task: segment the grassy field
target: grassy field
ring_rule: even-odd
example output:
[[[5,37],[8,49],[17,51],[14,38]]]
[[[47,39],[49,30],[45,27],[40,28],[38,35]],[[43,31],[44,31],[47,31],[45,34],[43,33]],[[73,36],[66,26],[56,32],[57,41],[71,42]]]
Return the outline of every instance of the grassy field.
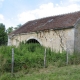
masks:
[[[19,47],[11,46],[0,46],[0,80],[80,80],[80,60],[79,56],[75,55],[75,54],[67,56],[69,57],[69,62],[67,66],[66,61],[67,61],[66,58],[66,52],[62,52],[62,53],[59,52],[55,53],[57,52],[53,52],[48,48],[46,51],[46,68],[44,68],[44,53],[45,49],[44,47],[39,45],[40,44],[20,44],[20,46]],[[12,48],[14,48],[14,77],[11,76],[11,61],[12,57],[11,52]]]
[[[29,73],[26,72],[28,71],[21,71],[17,73],[14,74],[14,78],[13,76],[12,78],[10,73],[5,73],[5,74],[1,76],[0,80],[80,80],[80,65],[72,65],[70,66],[59,67],[51,66],[47,67],[49,68],[38,69],[34,69],[34,68],[29,71]]]

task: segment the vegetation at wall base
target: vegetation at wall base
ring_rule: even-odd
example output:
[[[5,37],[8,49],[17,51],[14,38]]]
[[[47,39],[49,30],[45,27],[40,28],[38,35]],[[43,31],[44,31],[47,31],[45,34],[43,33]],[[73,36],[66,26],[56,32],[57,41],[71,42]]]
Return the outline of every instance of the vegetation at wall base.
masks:
[[[22,71],[20,76],[20,73],[17,77],[23,76],[23,74],[26,75],[24,74],[29,74],[35,71],[35,70],[38,71],[39,71],[39,70],[44,68],[44,54],[45,48],[42,46],[38,44],[27,44],[21,43],[20,46],[17,47],[13,46],[0,46],[0,75],[2,75],[0,79],[1,80],[8,80],[10,79],[5,78],[9,76],[10,78],[11,74],[10,75],[11,71],[11,64],[12,52],[12,48],[14,48],[14,73],[15,73],[14,75],[21,71]],[[46,68],[47,66],[46,70],[50,65],[57,67],[56,68],[66,67],[66,54],[65,50],[63,53],[57,52],[58,53],[54,52],[53,52],[48,48],[47,47],[46,54]],[[78,64],[76,65],[80,64],[80,60],[79,56],[75,55],[77,54],[71,54],[73,55],[69,55],[69,61],[68,65],[73,65]],[[11,77],[10,80],[15,80],[15,78],[12,79]],[[9,74],[6,74],[7,73]]]

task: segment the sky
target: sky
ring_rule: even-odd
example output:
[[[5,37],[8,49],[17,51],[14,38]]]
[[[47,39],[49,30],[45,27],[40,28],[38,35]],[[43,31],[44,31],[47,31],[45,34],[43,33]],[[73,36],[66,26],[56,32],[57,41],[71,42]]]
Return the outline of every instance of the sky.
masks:
[[[0,0],[0,23],[3,23],[5,25],[6,29],[7,29],[12,26],[12,27],[16,27],[17,25],[22,24],[22,25],[27,22],[31,20],[42,18],[52,16],[64,14],[73,12],[78,11],[80,10],[80,0]]]

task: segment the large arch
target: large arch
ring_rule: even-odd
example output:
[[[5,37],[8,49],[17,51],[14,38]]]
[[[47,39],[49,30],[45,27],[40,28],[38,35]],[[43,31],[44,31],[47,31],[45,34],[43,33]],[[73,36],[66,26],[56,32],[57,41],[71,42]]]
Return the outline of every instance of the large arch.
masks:
[[[38,39],[33,37],[29,37],[31,38],[28,38],[26,42],[29,43],[40,43],[38,44],[42,45],[41,41]]]
[[[29,43],[38,43],[41,44],[35,39],[30,39],[26,42]]]

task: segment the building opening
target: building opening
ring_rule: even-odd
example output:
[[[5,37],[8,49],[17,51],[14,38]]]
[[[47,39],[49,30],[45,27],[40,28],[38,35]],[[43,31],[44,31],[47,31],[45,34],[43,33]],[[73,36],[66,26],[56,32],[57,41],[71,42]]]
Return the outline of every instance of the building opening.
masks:
[[[41,44],[35,39],[30,39],[26,42],[29,43],[36,43]]]
[[[32,52],[36,51],[37,48],[41,46],[39,42],[35,39],[30,39],[27,41],[28,47],[28,51]]]

